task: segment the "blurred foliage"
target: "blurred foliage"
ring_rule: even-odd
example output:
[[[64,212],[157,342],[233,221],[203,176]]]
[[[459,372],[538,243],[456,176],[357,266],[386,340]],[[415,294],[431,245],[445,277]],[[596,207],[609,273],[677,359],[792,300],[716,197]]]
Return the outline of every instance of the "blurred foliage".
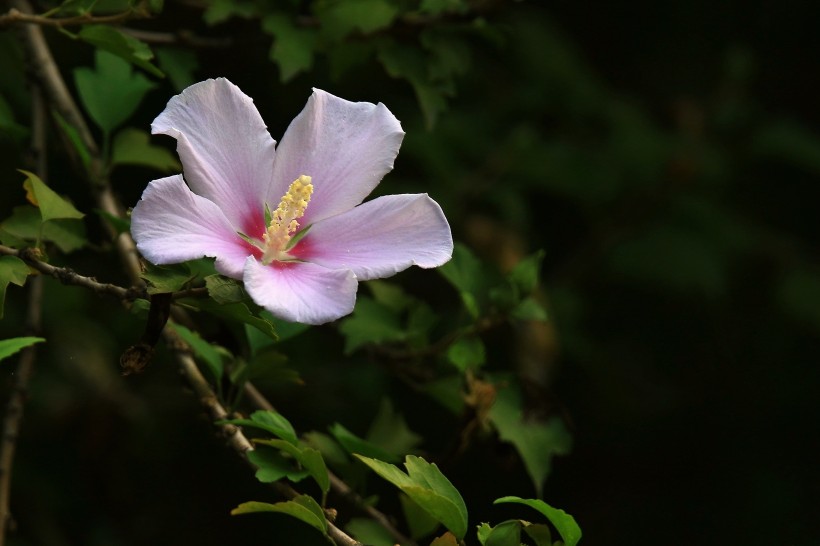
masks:
[[[260,484],[218,440],[173,372],[173,355],[163,346],[144,374],[121,378],[117,358],[144,330],[148,304],[140,299],[127,314],[118,303],[46,278],[44,329],[12,480],[13,544],[129,544],[162,543],[232,544],[275,535],[280,544],[325,544],[321,507],[327,466],[424,544],[456,544],[438,522],[473,544],[572,543],[576,517],[589,543],[630,544],[634,542],[742,544],[809,543],[818,539],[814,525],[817,410],[820,277],[816,207],[820,169],[820,110],[815,87],[808,85],[814,7],[766,4],[743,7],[695,2],[590,5],[486,0],[166,0],[38,2],[37,11],[51,18],[129,14],[122,27],[99,24],[44,30],[71,91],[93,123],[112,185],[124,203],[134,205],[149,179],[181,169],[168,139],[148,137],[149,125],[174,93],[206,77],[227,76],[252,97],[277,140],[315,85],[347,99],[384,102],[408,132],[396,165],[376,193],[428,192],[442,205],[458,241],[454,259],[437,272],[410,270],[393,279],[362,284],[355,312],[335,325],[310,329],[277,321],[255,306],[237,283],[220,278],[207,261],[144,271],[152,294],[202,288],[210,297],[181,299],[197,328],[175,325],[225,403],[261,442],[253,456],[259,482],[290,479],[312,495],[286,502]],[[26,85],[27,57],[14,23],[0,28],[0,243],[17,248],[37,247],[49,261],[107,282],[128,283],[104,230],[106,222],[127,230],[126,221],[97,214],[89,187],[90,152],[60,112],[50,111],[47,174],[31,175],[32,96]],[[0,338],[7,353],[23,345],[24,281],[33,272],[15,256],[0,258]],[[447,503],[391,464],[429,460],[469,507],[469,519],[429,509]],[[345,529],[367,543],[390,544],[382,531],[330,492]],[[250,380],[275,403],[282,419],[252,412],[241,388]],[[405,495],[375,477],[352,453],[383,461],[375,464]],[[305,526],[274,515],[229,518],[233,509],[295,515]],[[531,511],[500,515],[522,503],[538,510],[551,524],[530,522]],[[10,392],[13,357],[2,362]],[[542,497],[571,511],[573,518],[534,497]]]

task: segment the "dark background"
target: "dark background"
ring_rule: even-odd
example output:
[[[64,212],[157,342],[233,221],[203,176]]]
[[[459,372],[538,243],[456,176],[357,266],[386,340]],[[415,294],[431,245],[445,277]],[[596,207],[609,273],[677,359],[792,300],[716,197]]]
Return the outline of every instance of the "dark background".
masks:
[[[427,128],[409,83],[389,77],[374,59],[333,78],[320,54],[311,70],[284,84],[267,57],[270,41],[253,18],[206,27],[197,8],[171,2],[152,28],[190,28],[204,35],[233,37],[233,46],[201,55],[197,79],[225,75],[253,98],[277,141],[314,86],[351,100],[385,102],[408,131],[396,168],[377,191],[388,193],[425,191],[441,203],[457,238],[500,270],[539,248],[546,249],[541,294],[551,319],[522,350],[510,325],[487,334],[489,372],[523,368],[521,350],[546,378],[530,401],[540,411],[564,417],[575,439],[572,454],[556,459],[543,498],[573,515],[584,530],[583,544],[688,544],[811,545],[820,540],[815,520],[820,501],[818,418],[820,295],[817,210],[820,194],[817,10],[807,2],[499,2],[483,15],[501,38],[469,40],[470,64],[455,80],[457,91],[432,128]],[[279,516],[229,517],[229,510],[244,500],[277,500],[215,436],[164,351],[143,375],[121,378],[116,363],[120,351],[138,337],[143,323],[108,301],[51,283],[47,283],[44,347],[31,390],[16,462],[11,503],[17,525],[11,544],[319,544],[314,532]],[[459,419],[400,382],[367,351],[342,358],[343,339],[333,326],[317,329],[283,347],[306,384],[267,391],[300,431],[325,428],[337,420],[363,434],[383,393],[392,397],[412,428],[425,436],[424,454],[440,458],[460,428]],[[535,496],[515,452],[487,436],[441,467],[466,497],[472,525],[513,515],[490,502],[501,495]],[[396,278],[409,290],[446,308],[459,301],[435,273],[411,271]],[[123,283],[115,257],[89,248],[75,255],[72,268]],[[2,213],[21,202],[14,151],[4,150]],[[133,169],[116,174],[117,193],[134,205],[153,172]],[[91,52],[52,31],[48,35],[64,67],[90,63]],[[175,91],[162,82],[128,124],[145,128]],[[23,291],[10,286],[1,331],[12,336],[23,312]],[[75,182],[68,172],[53,184],[67,194]],[[65,158],[55,157],[51,178],[65,165]],[[9,30],[3,47],[14,48]]]

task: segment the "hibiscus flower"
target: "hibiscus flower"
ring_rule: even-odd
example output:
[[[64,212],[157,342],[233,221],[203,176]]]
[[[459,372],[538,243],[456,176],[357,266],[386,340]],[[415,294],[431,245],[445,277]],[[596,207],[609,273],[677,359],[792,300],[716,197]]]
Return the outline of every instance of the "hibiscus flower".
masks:
[[[151,132],[175,137],[184,173],[151,181],[132,213],[132,234],[142,255],[153,264],[169,264],[213,256],[218,273],[243,281],[250,298],[275,316],[293,322],[322,324],[353,312],[358,281],[390,276],[415,264],[426,269],[444,264],[452,256],[453,244],[449,225],[439,205],[426,194],[388,195],[361,203],[392,167],[404,135],[399,122],[383,104],[353,103],[316,89],[301,113],[292,121],[277,148],[252,100],[224,77],[195,84],[170,100],[165,110],[154,120]]]

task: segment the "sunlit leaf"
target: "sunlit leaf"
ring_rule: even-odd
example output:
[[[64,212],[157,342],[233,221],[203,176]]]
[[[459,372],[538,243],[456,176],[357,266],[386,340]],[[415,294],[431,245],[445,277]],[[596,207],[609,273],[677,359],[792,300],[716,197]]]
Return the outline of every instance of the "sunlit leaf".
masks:
[[[468,519],[466,506],[459,492],[441,472],[435,464],[431,464],[418,457],[408,455],[405,460],[406,474],[395,466],[391,464],[357,454],[356,457],[363,462],[379,475],[399,488],[422,508],[439,521],[460,539],[466,534]]]
[[[28,177],[23,183],[23,187],[27,192],[26,196],[28,201],[38,207],[43,222],[56,219],[80,219],[84,217],[84,214],[80,212],[69,202],[52,190],[35,174],[24,170],[19,171]]]
[[[517,520],[508,520],[493,527],[484,542],[484,546],[520,546],[521,526],[521,522]]]
[[[15,338],[0,340],[0,361],[5,359],[23,349],[37,343],[44,342],[45,338],[35,337],[18,337]],[[2,279],[0,279],[0,286],[2,283]]]
[[[292,500],[273,504],[258,502],[249,502],[243,503],[231,511],[231,515],[235,515],[264,512],[270,512],[286,514],[291,516],[304,522],[325,534],[327,533],[327,522],[321,507],[315,500],[306,495],[300,495]]]

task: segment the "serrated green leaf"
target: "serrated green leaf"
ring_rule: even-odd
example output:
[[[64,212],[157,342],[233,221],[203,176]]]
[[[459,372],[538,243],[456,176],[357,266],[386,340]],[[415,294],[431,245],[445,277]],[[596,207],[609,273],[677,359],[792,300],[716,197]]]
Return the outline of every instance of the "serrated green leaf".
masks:
[[[463,372],[480,368],[485,362],[486,357],[484,344],[478,336],[472,335],[460,338],[449,347],[446,354],[448,359],[459,371]]]
[[[0,341],[0,361],[1,361],[13,355],[23,349],[37,343],[44,342],[45,338],[35,337],[19,337],[1,340]],[[0,285],[2,285],[2,279],[0,279]],[[2,305],[2,301],[0,301],[0,305]]]
[[[476,533],[480,543],[482,546],[486,546],[486,540],[492,530],[492,528],[488,523],[484,522],[477,526],[477,530]]]
[[[79,157],[80,160],[85,168],[88,169],[91,159],[90,153],[83,140],[80,136],[76,128],[71,125],[55,110],[52,114],[57,123],[63,131]]]
[[[242,286],[238,281],[219,275],[210,275],[204,279],[210,297],[218,304],[225,304],[241,302],[249,299]]]
[[[296,445],[288,441],[276,439],[272,440],[262,439],[256,439],[255,442],[259,444],[265,445],[279,449],[290,455],[303,466],[308,473],[318,484],[324,496],[329,490],[330,486],[329,475],[323,458],[319,451],[311,447],[303,445]]]
[[[145,271],[139,276],[150,284],[147,290],[150,295],[161,293],[172,293],[180,290],[196,277],[185,264],[175,264],[159,266],[152,264],[148,264]]]
[[[495,500],[493,504],[512,503],[523,504],[536,510],[545,516],[556,529],[561,536],[566,546],[574,546],[578,543],[582,536],[581,530],[574,518],[563,510],[554,508],[540,499],[525,499],[514,496],[507,496]]]
[[[511,443],[516,448],[533,483],[539,496],[541,495],[543,484],[551,469],[552,456],[566,454],[571,450],[572,438],[560,418],[554,417],[545,422],[525,418],[521,394],[516,386],[497,389],[496,400],[489,412],[489,419],[498,432],[500,439]]]
[[[126,128],[119,131],[113,139],[111,159],[111,165],[137,165],[155,169],[161,172],[180,172],[182,168],[175,155],[165,148],[151,144],[149,133],[133,128]]]
[[[520,520],[509,520],[494,526],[484,541],[485,546],[520,546],[521,524]]]
[[[476,318],[480,315],[480,311],[476,294],[480,293],[482,288],[486,284],[484,268],[481,263],[466,246],[456,242],[452,259],[437,269],[457,290],[465,307],[472,317]]]
[[[220,423],[227,423],[239,426],[248,426],[264,430],[294,446],[298,444],[298,439],[295,431],[293,427],[287,419],[279,413],[272,411],[259,410],[250,415],[250,419],[237,419],[220,421]]]
[[[466,534],[468,519],[466,506],[459,492],[446,477],[442,474],[436,465],[428,463],[419,457],[408,455],[405,460],[405,467],[409,470],[406,474],[391,464],[357,454],[354,455],[382,477],[398,487],[422,508],[439,521],[460,539]]]
[[[365,440],[354,434],[342,425],[337,423],[328,428],[334,438],[351,454],[362,454],[375,459],[387,461],[399,461],[400,457],[381,448]]]
[[[203,15],[203,20],[209,25],[214,25],[225,21],[235,16],[239,17],[248,18],[255,16],[257,13],[257,8],[254,2],[246,0],[212,0]]]
[[[77,37],[101,50],[106,51],[160,78],[164,77],[163,73],[150,62],[154,55],[147,44],[131,36],[125,34],[113,27],[106,25],[87,25],[78,33]]]
[[[146,93],[157,85],[140,73],[132,72],[131,67],[121,56],[98,49],[95,58],[95,69],[81,67],[74,70],[75,82],[82,102],[91,117],[106,134],[110,134],[134,113]]]
[[[263,446],[246,453],[249,461],[257,467],[255,477],[262,483],[273,483],[285,478],[293,482],[298,482],[309,476],[309,472],[303,468],[296,468],[295,461],[291,458],[286,458],[276,449]]]
[[[280,67],[280,80],[285,83],[299,73],[310,69],[313,63],[314,51],[317,41],[317,31],[309,28],[301,28],[287,15],[280,13],[273,13],[262,19],[262,30],[275,37],[268,56]]]
[[[235,515],[264,512],[272,512],[286,514],[302,521],[313,527],[326,535],[327,533],[327,522],[321,507],[315,500],[306,495],[300,495],[292,500],[273,504],[258,502],[249,502],[243,503],[231,511],[231,515]]]
[[[23,170],[18,170],[27,177],[23,183],[23,187],[27,193],[27,200],[38,207],[43,222],[56,219],[82,219],[85,215],[80,212],[69,202],[48,187],[36,174]]]
[[[168,327],[172,328],[192,349],[197,356],[205,363],[215,384],[220,382],[224,373],[223,356],[227,351],[223,348],[215,346],[201,338],[198,334],[179,324],[173,323],[168,323]]]

